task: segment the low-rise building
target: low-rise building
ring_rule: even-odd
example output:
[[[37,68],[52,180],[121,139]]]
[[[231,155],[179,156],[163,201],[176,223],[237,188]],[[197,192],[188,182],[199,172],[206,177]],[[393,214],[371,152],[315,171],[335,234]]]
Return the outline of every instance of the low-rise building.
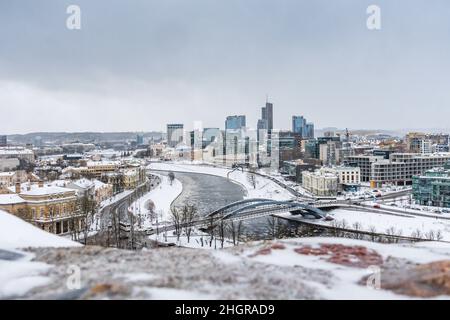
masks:
[[[8,171],[15,170],[20,164],[20,160],[17,158],[0,158],[0,171]]]
[[[450,159],[450,153],[418,154],[420,153],[393,153],[389,155],[389,159],[379,156],[365,155],[367,156],[353,156],[347,157],[344,163],[347,166],[359,167],[361,171],[361,181],[366,182],[370,181],[372,187],[379,187],[385,184],[407,185],[412,184],[413,175],[420,175],[433,168],[444,166]]]
[[[21,147],[4,147],[0,148],[0,159],[15,159],[24,160],[28,162],[32,162],[35,160],[35,156],[33,151],[32,150]]]
[[[146,178],[146,172],[144,167],[137,167],[133,168],[129,168],[123,171],[124,179],[124,188],[127,189],[133,189],[137,187],[141,184],[145,182]]]
[[[0,209],[4,210],[21,218],[49,232],[57,234],[68,234],[75,230],[81,230],[84,225],[84,218],[80,213],[75,190],[67,188],[46,185],[42,182],[36,185],[27,183],[22,185],[18,183],[13,187],[14,193],[0,195]]]
[[[323,168],[313,172],[305,171],[303,172],[302,185],[304,189],[317,196],[322,196],[327,197],[331,196],[333,197],[337,195],[338,191],[338,179],[337,175],[326,170]]]
[[[90,177],[97,178],[101,178],[102,174],[110,172],[114,172],[118,170],[120,166],[120,162],[118,161],[91,161],[87,163],[87,165],[86,169],[82,170],[81,171],[82,174],[86,174]]]
[[[31,178],[32,174],[27,174],[25,171],[21,170],[17,170],[19,171],[0,172],[0,188],[5,188],[13,186],[16,182],[20,182],[21,183],[25,182]]]
[[[320,168],[320,160],[316,159],[307,159],[303,160],[284,161],[283,166],[280,171],[291,179],[298,183],[302,184],[303,172],[306,171],[314,171]]]

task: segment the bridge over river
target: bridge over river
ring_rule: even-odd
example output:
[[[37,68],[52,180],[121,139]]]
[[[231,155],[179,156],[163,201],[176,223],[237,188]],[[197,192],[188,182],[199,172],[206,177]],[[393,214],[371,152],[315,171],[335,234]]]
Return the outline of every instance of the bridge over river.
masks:
[[[189,223],[190,226],[203,227],[209,227],[223,223],[221,222],[241,221],[271,216],[276,213],[289,212],[294,215],[301,215],[306,218],[317,219],[327,219],[328,217],[326,213],[318,207],[329,208],[339,206],[342,204],[334,203],[325,203],[317,205],[310,203],[295,201],[279,201],[270,199],[256,198],[246,199],[231,203],[220,208],[208,214],[201,218]],[[159,228],[160,232],[175,230],[175,225],[166,225]],[[180,226],[187,226],[187,224],[183,224]]]

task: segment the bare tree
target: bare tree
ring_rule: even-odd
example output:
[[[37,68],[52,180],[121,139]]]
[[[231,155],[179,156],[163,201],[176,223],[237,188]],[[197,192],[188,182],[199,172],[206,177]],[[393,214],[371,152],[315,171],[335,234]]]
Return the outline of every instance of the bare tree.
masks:
[[[254,172],[250,171],[249,173],[248,171],[247,178],[251,186],[253,186],[254,189],[256,189],[257,183],[256,176]]]
[[[89,233],[89,232],[94,220],[94,216],[97,205],[96,206],[96,201],[86,192],[80,199],[80,205],[79,203],[80,208],[81,218],[81,230],[83,233],[84,239],[84,243],[86,246]],[[79,227],[77,222],[76,224],[75,222],[76,228]]]
[[[188,244],[190,242],[190,238],[193,227],[193,223],[194,223],[198,215],[198,211],[195,205],[185,204],[181,210],[182,212],[182,223],[187,239]]]
[[[174,207],[171,211],[171,220],[175,228],[175,232],[178,242],[180,239],[180,238],[182,230],[183,212],[178,208]]]
[[[369,228],[369,230],[372,242],[373,241],[375,241],[376,237],[376,231],[377,231],[375,226],[371,225]]]
[[[268,236],[272,239],[276,239],[277,235],[277,221],[275,217],[271,216],[272,217],[267,218],[267,226],[266,228]]]
[[[210,233],[210,235],[209,246],[212,247],[212,242],[214,239],[214,234],[216,227],[214,219],[214,217],[210,217],[208,220],[208,229]]]
[[[416,230],[412,232],[411,237],[419,239],[422,239],[423,237],[423,235],[420,229],[416,229]]]
[[[218,227],[219,229],[219,234],[221,246],[221,248],[224,248],[225,232],[225,223],[224,219],[221,219]]]
[[[227,225],[228,227],[229,233],[231,234],[233,245],[237,245],[239,243],[241,235],[243,231],[243,222],[241,221],[240,220],[237,224],[233,221],[232,221]]]
[[[431,241],[435,240],[436,236],[434,231],[432,230],[431,230],[425,234],[425,238],[428,240],[433,240]]]
[[[129,231],[128,229],[129,237],[128,235],[130,249],[134,249],[136,245],[136,239],[135,226],[137,223],[136,218],[137,216],[139,221],[139,215],[136,215],[135,211],[136,207],[134,205],[130,211],[130,203],[128,203],[127,212],[128,221],[129,225]],[[129,201],[132,202],[131,198]]]
[[[175,175],[171,170],[168,174],[168,178],[169,178],[170,185],[172,185],[174,180],[175,180]]]

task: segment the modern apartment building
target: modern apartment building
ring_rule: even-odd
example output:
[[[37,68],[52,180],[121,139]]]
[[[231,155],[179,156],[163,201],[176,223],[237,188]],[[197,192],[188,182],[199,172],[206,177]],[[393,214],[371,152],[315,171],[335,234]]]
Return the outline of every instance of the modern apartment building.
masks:
[[[426,171],[423,175],[413,177],[413,198],[418,204],[422,205],[444,207],[450,208],[450,163],[441,168],[437,168]]]
[[[372,164],[381,161],[385,160],[385,156],[363,155],[357,155],[353,156],[349,156],[344,159],[344,166],[360,167],[360,176],[361,182],[368,182],[371,180],[372,170]]]
[[[359,167],[361,170],[361,181],[366,182],[371,182],[372,187],[380,186],[386,183],[400,185],[407,185],[412,183],[413,176],[423,174],[428,170],[435,168],[444,166],[450,159],[450,153],[421,154],[411,153],[392,153],[388,160],[380,156],[352,156],[348,157],[344,160],[345,165]]]

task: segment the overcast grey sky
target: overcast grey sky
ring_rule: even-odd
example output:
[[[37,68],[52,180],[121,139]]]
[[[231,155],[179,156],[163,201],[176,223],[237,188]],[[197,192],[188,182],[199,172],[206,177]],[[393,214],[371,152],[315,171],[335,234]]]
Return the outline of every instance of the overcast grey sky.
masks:
[[[145,131],[164,129],[166,122],[183,122],[189,128],[195,120],[202,120],[204,127],[224,126],[225,116],[232,114],[246,114],[248,125],[254,127],[267,93],[274,104],[274,125],[278,128],[290,128],[292,115],[304,115],[319,128],[329,126],[360,128],[448,127],[450,116],[450,2],[446,0],[370,0],[141,0],[69,0],[0,0],[0,132],[15,133],[38,131]],[[366,7],[374,3],[381,7],[382,30],[370,32],[366,27]],[[81,30],[67,30],[66,25],[66,8],[70,3],[81,6]]]

